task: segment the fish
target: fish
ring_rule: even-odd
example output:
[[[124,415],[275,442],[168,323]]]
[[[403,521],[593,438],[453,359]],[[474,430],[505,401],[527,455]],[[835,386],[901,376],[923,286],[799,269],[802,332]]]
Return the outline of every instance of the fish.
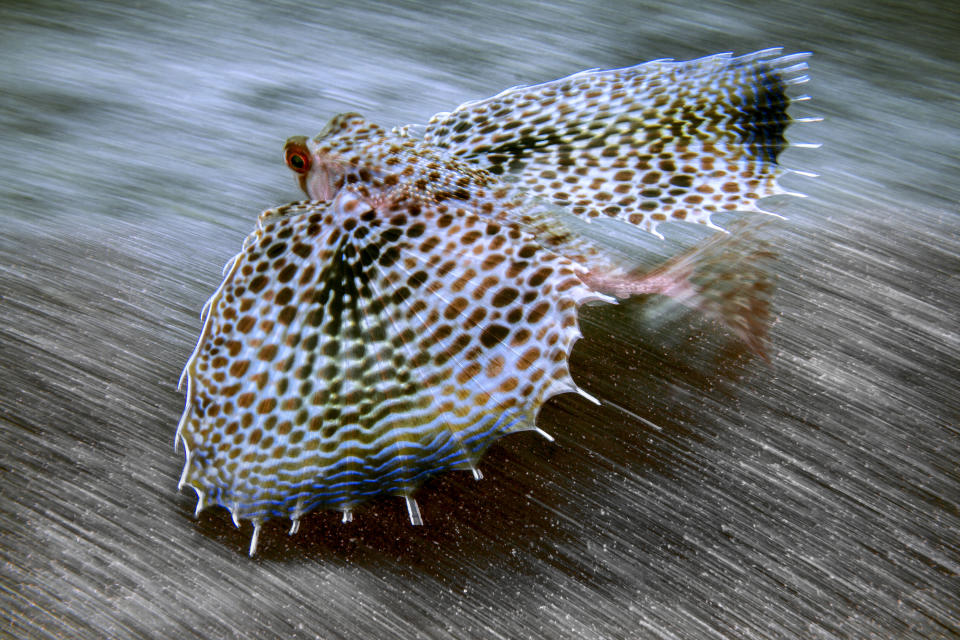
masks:
[[[791,123],[789,86],[805,83],[808,53],[785,55],[777,48],[737,57],[726,53],[688,61],[658,60],[619,69],[585,71],[544,84],[515,87],[432,117],[427,124],[386,129],[355,113],[337,114],[316,137],[293,136],[284,144],[284,160],[308,198],[263,211],[239,253],[225,265],[223,281],[202,309],[200,337],[179,381],[187,396],[175,438],[186,454],[179,486],[197,492],[196,515],[212,504],[228,509],[237,527],[247,520],[254,526],[248,553],[254,556],[264,521],[288,518],[294,535],[303,516],[317,509],[335,510],[350,522],[355,509],[379,495],[404,498],[412,525],[424,522],[413,494],[430,476],[463,469],[480,479],[480,460],[492,443],[511,433],[532,429],[553,440],[537,423],[538,410],[554,395],[572,392],[600,402],[573,384],[567,357],[579,336],[578,307],[656,293],[721,321],[754,352],[765,357],[772,285],[758,264],[771,253],[749,250],[749,228],[726,233],[710,217],[726,211],[761,212],[760,199],[789,192],[777,183],[786,172],[777,159],[789,145],[784,133]],[[613,220],[660,237],[657,226],[670,220],[705,225],[716,232],[709,240],[653,269],[638,272],[584,231],[596,220]]]

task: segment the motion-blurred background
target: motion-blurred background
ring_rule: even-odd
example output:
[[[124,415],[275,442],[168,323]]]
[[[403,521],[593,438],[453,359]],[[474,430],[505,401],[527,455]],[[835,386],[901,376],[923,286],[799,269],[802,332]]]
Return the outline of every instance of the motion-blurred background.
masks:
[[[960,111],[957,107],[960,16],[955,3],[860,0],[804,3],[701,2],[56,2],[3,0],[0,9],[0,613],[0,637],[38,638],[947,638],[960,628],[960,535],[958,286],[960,270]],[[784,184],[810,197],[769,199],[764,206],[787,217],[769,232],[781,255],[771,364],[744,357],[720,331],[686,317],[653,317],[644,302],[582,310],[583,339],[573,350],[573,377],[604,406],[566,395],[552,400],[539,418],[555,445],[527,432],[502,440],[483,460],[484,481],[459,472],[434,479],[417,494],[426,527],[409,527],[402,500],[379,500],[342,526],[336,513],[314,513],[291,539],[280,521],[265,526],[256,559],[245,556],[251,526],[236,530],[221,508],[192,519],[194,495],[175,492],[182,461],[172,441],[183,400],[175,384],[199,332],[198,312],[262,209],[302,197],[280,156],[287,135],[314,135],[337,111],[358,111],[385,126],[413,123],[513,85],[546,81],[587,68],[624,66],[661,57],[687,59],[723,51],[745,53],[773,46],[813,52],[809,101],[792,113],[826,119],[789,130],[793,142],[825,143],[820,150],[790,149],[783,165],[822,174],[816,180],[791,175]],[[666,226],[662,253],[705,236],[706,230]]]

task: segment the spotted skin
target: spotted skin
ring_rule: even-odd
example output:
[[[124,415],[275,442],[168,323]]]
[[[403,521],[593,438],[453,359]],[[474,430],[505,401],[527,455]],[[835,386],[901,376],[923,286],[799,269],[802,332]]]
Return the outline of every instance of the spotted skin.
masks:
[[[780,173],[775,158],[787,146],[783,134],[790,120],[785,86],[804,81],[807,54],[783,56],[775,49],[737,58],[724,54],[687,62],[657,61],[617,70],[584,72],[542,85],[511,89],[486,100],[464,104],[452,112],[435,115],[427,127],[424,141],[450,151],[452,158],[480,166],[586,218],[617,217],[651,232],[662,221],[679,220],[709,224],[709,216],[715,212],[756,210],[756,200],[779,193],[775,180]]]
[[[347,190],[328,202],[300,202],[270,211],[231,265],[224,285],[212,299],[200,346],[187,368],[192,388],[181,436],[190,454],[183,482],[204,492],[207,501],[230,507],[238,519],[260,520],[270,516],[292,517],[319,506],[347,511],[376,494],[409,495],[426,476],[447,469],[472,469],[492,441],[507,433],[533,428],[536,409],[552,394],[573,389],[565,358],[577,336],[576,306],[598,296],[580,282],[575,264],[538,246],[530,235],[443,206],[417,209],[403,199],[378,212]]]
[[[748,344],[762,329],[760,306],[738,304],[738,289],[723,289],[724,307],[687,283],[687,276],[740,249],[737,244],[693,252],[644,277],[627,276],[603,251],[574,230],[569,220],[611,215],[651,231],[666,217],[708,223],[710,212],[745,206],[777,191],[774,181],[787,123],[784,83],[797,79],[801,58],[764,52],[741,58],[718,56],[688,63],[656,62],[616,71],[585,73],[537,87],[515,89],[434,117],[420,138],[403,129],[388,131],[354,114],[339,114],[315,139],[289,138],[284,157],[310,199],[265,211],[240,252],[225,268],[225,279],[204,308],[200,340],[184,371],[188,400],[176,436],[187,452],[181,483],[198,493],[198,512],[211,503],[230,509],[236,523],[249,519],[255,526],[252,555],[262,521],[279,516],[294,521],[315,508],[340,510],[348,517],[356,506],[377,495],[405,496],[415,524],[421,519],[411,495],[426,478],[449,469],[475,470],[486,448],[505,434],[534,428],[538,410],[551,395],[576,390],[566,362],[578,332],[577,307],[588,301],[683,290],[704,309],[752,310],[752,319],[737,318]],[[738,282],[722,273],[715,281]]]

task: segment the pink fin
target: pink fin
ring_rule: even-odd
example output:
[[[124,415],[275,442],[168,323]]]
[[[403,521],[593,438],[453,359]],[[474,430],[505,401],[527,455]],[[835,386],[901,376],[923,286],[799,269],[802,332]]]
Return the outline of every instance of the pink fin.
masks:
[[[665,295],[718,321],[736,335],[753,352],[767,360],[767,336],[771,320],[770,303],[774,282],[769,265],[776,255],[757,235],[742,225],[734,225],[731,233],[717,233],[705,242],[646,273],[622,275],[591,272],[584,277],[584,282],[596,290],[620,298],[648,294]]]

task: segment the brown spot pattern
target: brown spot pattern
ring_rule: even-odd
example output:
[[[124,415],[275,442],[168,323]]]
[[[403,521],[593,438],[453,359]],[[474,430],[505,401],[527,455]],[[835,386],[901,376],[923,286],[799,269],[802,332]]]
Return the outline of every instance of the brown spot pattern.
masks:
[[[330,203],[300,203],[263,214],[273,230],[257,229],[211,304],[203,339],[187,368],[194,392],[190,404],[210,410],[188,413],[180,436],[192,454],[184,480],[211,501],[219,500],[241,518],[261,519],[273,515],[295,516],[305,491],[320,507],[347,508],[367,499],[360,486],[377,486],[385,493],[405,494],[420,484],[423,468],[417,462],[389,463],[426,445],[453,453],[453,463],[437,470],[472,467],[489,445],[507,432],[533,427],[538,408],[552,394],[571,387],[565,358],[576,336],[576,305],[564,305],[592,294],[576,277],[576,264],[539,247],[535,237],[513,225],[492,225],[465,206],[442,209],[411,193],[395,203],[390,218],[416,203],[418,232],[395,234],[379,215],[364,221],[348,212],[362,209],[357,196],[344,192]],[[555,343],[531,346],[532,334],[548,335],[548,327],[564,327]],[[535,383],[521,385],[517,375],[535,364],[544,371]],[[336,480],[345,472],[358,479],[355,487]],[[237,292],[249,292],[256,278],[258,291],[252,302]],[[263,255],[274,254],[274,262],[258,272]],[[396,257],[388,262],[377,260],[392,250]],[[221,416],[229,404],[230,424]],[[299,248],[310,237],[309,252]],[[323,230],[309,237],[314,224]]]

